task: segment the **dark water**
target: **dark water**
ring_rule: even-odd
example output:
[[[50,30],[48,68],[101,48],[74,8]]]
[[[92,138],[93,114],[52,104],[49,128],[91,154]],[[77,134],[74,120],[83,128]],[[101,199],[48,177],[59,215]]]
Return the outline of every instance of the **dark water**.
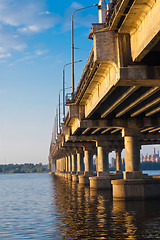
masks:
[[[47,174],[5,174],[0,176],[0,239],[47,239],[109,239],[121,239],[123,240],[128,239],[132,240],[143,239],[160,239],[160,201],[154,201],[148,202],[138,201],[134,202],[112,201],[110,192],[101,192],[91,191],[86,187],[80,187],[80,185],[69,182],[64,179],[53,177]]]

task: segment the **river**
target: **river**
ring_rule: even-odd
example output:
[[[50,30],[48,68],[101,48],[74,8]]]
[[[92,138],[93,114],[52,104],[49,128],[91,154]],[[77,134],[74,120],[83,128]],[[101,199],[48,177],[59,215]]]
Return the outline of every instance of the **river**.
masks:
[[[119,239],[123,240],[128,239],[132,240],[143,239],[147,239],[151,240],[160,239],[160,201],[130,201],[126,202],[120,201],[112,201],[111,194],[109,191],[92,191],[87,187],[82,187],[78,184],[74,184],[63,179],[51,176],[45,173],[39,174],[0,174],[0,239],[17,239],[15,240],[24,239],[51,239],[55,240],[62,239],[105,239],[109,240],[114,239]],[[160,171],[153,171],[149,174],[155,174],[160,175]]]

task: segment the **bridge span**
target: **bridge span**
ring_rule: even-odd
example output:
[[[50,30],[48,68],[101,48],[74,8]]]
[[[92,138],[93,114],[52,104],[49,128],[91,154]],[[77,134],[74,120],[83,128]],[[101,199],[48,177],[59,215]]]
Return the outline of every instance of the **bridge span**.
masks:
[[[160,144],[160,13],[160,0],[111,0],[106,9],[104,21],[92,25],[92,30],[88,37],[93,40],[93,46],[75,92],[66,97],[66,104],[68,107],[68,111],[60,126],[55,140],[51,142],[49,160],[51,170],[55,167],[57,176],[63,176],[69,180],[76,181],[80,184],[90,184],[90,187],[95,189],[102,188],[109,189],[113,188],[113,199],[160,198],[160,179],[144,175],[140,169],[140,151],[141,145],[156,144]],[[112,151],[116,151],[116,171],[114,175],[109,172],[108,154]],[[122,175],[121,164],[121,151],[125,148],[125,171]],[[93,172],[93,155],[96,155],[96,173]],[[102,8],[102,0],[99,4],[99,15]]]

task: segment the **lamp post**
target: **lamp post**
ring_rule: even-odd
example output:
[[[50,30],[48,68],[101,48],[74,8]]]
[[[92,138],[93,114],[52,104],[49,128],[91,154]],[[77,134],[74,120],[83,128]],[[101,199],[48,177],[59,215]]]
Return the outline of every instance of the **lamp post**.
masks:
[[[98,6],[98,4],[94,4],[94,5],[89,6],[77,9],[74,11],[73,11],[71,19],[71,36],[72,34],[71,43],[72,57],[72,96],[74,93],[74,31],[73,20],[74,14],[78,11],[82,10],[96,6]]]
[[[61,115],[60,110],[61,112],[60,103],[61,105],[60,98],[60,93],[63,89],[62,88],[59,92],[59,105],[58,103],[59,107],[59,132],[60,130],[60,125],[61,121],[60,116]]]
[[[63,121],[65,117],[65,67],[72,64],[73,63],[68,63],[64,65],[63,70]],[[75,61],[74,63],[82,62],[82,60],[77,60],[79,61]]]

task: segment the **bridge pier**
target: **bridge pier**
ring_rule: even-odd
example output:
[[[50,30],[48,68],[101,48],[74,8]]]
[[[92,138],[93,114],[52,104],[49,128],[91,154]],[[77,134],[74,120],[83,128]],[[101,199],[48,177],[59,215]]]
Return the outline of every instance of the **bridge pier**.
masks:
[[[68,112],[63,121],[57,134],[55,142],[51,141],[50,155],[50,159],[55,158],[57,165],[57,175],[64,176],[64,171],[68,171],[68,179],[77,181],[77,173],[72,176],[72,172],[82,173],[82,160],[76,151],[78,147],[85,146],[84,150],[85,160],[85,168],[84,175],[79,175],[78,177],[80,184],[88,184],[90,179],[90,184],[91,188],[106,188],[108,180],[109,187],[111,179],[113,187],[113,199],[133,199],[160,196],[160,179],[151,178],[142,173],[140,169],[140,144],[160,144],[160,138],[159,130],[160,122],[160,101],[159,97],[160,91],[160,53],[159,49],[160,39],[160,6],[159,1],[151,0],[144,0],[142,1],[120,1],[112,1],[107,12],[107,21],[100,24],[93,24],[92,31],[89,35],[89,39],[93,39],[93,47],[91,51],[79,83],[76,90],[66,102],[69,107]],[[116,150],[116,174],[109,174],[107,156],[109,151]],[[91,152],[95,146],[95,141],[97,141],[97,160],[96,164],[97,176],[93,178],[93,160]],[[122,176],[121,165],[120,149],[123,145],[123,137],[125,148],[125,171]],[[64,161],[62,157],[65,151],[73,155],[73,151],[77,153],[77,163],[69,154],[68,158],[68,167],[64,166]],[[120,178],[123,176],[122,180],[113,180]],[[59,122],[61,118],[59,115]]]
[[[137,129],[124,129],[122,132],[122,137],[124,137],[125,153],[125,166],[124,179],[140,179],[142,176],[142,171],[140,171],[140,131]]]
[[[84,185],[88,185],[89,183],[89,177],[92,176],[93,176],[93,148],[89,147],[84,147],[84,152],[85,164],[85,168],[84,175],[79,175],[78,177],[79,179],[79,183]]]
[[[118,158],[119,168],[118,167],[119,172],[116,173],[118,174],[110,174],[109,167],[109,162],[108,158],[109,150],[109,144],[106,140],[106,142],[98,142],[97,140],[96,144],[97,148],[97,176],[91,177],[89,178],[90,182],[90,188],[93,189],[111,189],[112,185],[111,184],[111,180],[114,179],[118,179],[122,178],[122,173],[120,173],[120,158]]]
[[[122,132],[122,136],[124,137],[125,151],[125,171],[123,175],[123,179],[119,180],[113,180],[111,181],[113,188],[113,199],[116,200],[130,200],[139,199],[154,198],[158,196],[160,196],[160,182],[157,178],[156,180],[149,176],[141,173],[143,172],[140,169],[140,133],[138,129],[124,129]]]
[[[73,153],[71,157],[72,159],[72,174],[75,174],[77,170],[77,157],[76,153]]]
[[[72,179],[72,174],[71,176],[72,168],[72,158],[70,154],[68,156],[68,180],[71,181]]]
[[[77,170],[76,174],[72,174],[72,181],[77,182],[79,182],[79,180],[78,176],[83,174],[84,170],[83,163],[83,159],[84,155],[83,150],[78,150],[76,151],[77,155]]]
[[[69,163],[68,159],[68,156],[66,154],[65,159],[65,177],[64,175],[65,179],[68,179],[69,166],[68,161]]]
[[[109,173],[109,165],[108,154],[109,152],[107,146],[107,142],[105,143],[101,143],[97,141],[96,143],[97,151],[97,176],[94,176],[89,178],[90,184],[90,188],[93,189],[111,189],[111,183]]]
[[[116,154],[116,174],[122,174],[122,164],[121,155],[122,149],[117,147],[115,150]]]

